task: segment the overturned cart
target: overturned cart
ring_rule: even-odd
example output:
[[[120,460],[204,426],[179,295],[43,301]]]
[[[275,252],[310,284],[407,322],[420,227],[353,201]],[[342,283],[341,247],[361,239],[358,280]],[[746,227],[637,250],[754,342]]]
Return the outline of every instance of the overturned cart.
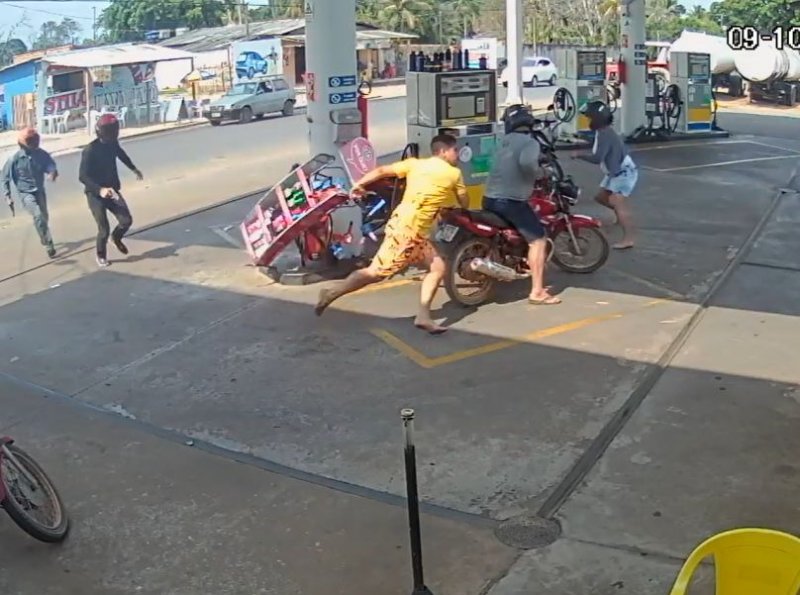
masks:
[[[334,166],[334,156],[321,154],[295,168],[285,177],[264,194],[245,217],[240,227],[246,248],[254,264],[259,267],[269,269],[281,253],[289,246],[296,245],[299,252],[301,267],[307,267],[310,263],[319,262],[330,265],[346,253],[345,246],[353,242],[353,223],[343,232],[336,233],[332,213],[350,201],[349,192],[343,187],[348,183],[341,168]]]

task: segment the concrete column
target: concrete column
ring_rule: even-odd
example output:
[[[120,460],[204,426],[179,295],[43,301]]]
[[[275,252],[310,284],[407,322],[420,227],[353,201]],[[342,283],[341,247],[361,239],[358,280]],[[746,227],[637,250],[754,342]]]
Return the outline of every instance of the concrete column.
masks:
[[[645,0],[625,0],[622,6],[621,39],[622,57],[626,66],[626,82],[621,85],[621,133],[626,136],[631,134],[638,128],[646,124],[645,107],[646,77],[646,51]]]
[[[522,0],[506,0],[506,51],[508,63],[507,68],[507,89],[506,104],[523,103],[523,92],[521,77],[523,22],[523,13]]]
[[[338,163],[340,158],[335,141],[335,126],[331,119],[331,113],[344,108],[356,108],[358,78],[356,56],[356,0],[304,0],[306,24],[306,73],[313,77],[314,97],[308,97],[307,117],[308,127],[309,157],[322,153],[336,157]],[[353,242],[343,247],[343,257],[358,257],[361,253],[361,210],[356,204],[335,209],[332,215],[334,233],[352,232]]]
[[[344,108],[355,108],[358,78],[356,59],[356,21],[355,0],[304,0],[306,11],[306,74],[313,76],[315,96],[308,98],[307,118],[309,127],[309,142],[310,156],[322,153],[338,156],[334,141],[335,135],[330,115],[332,111]],[[342,77],[351,77],[352,84],[330,87],[330,79],[335,77],[342,81]],[[337,94],[332,100],[340,103],[332,103],[331,94]]]

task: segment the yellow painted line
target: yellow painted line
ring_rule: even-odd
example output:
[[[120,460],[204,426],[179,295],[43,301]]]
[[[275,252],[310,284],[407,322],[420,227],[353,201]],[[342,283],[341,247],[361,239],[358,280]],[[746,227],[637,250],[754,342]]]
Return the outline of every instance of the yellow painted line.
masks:
[[[393,334],[383,329],[374,328],[370,330],[373,334],[423,368],[429,369],[507,349],[521,344],[534,342],[546,338],[577,330],[607,321],[621,318],[632,312],[616,312],[582,319],[532,332],[517,338],[498,341],[477,347],[458,351],[447,355],[431,358],[412,347]],[[645,303],[642,309],[660,304],[670,300],[656,299]]]
[[[373,328],[371,333],[423,368],[433,368],[432,359],[426,356],[401,340],[391,333],[383,329]]]

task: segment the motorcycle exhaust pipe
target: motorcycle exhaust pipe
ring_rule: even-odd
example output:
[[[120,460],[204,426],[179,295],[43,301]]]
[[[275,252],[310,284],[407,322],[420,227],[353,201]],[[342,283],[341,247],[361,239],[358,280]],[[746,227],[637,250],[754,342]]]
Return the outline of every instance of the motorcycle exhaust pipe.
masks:
[[[529,274],[519,273],[511,268],[486,258],[474,258],[470,263],[471,270],[502,281],[511,281],[528,278]]]

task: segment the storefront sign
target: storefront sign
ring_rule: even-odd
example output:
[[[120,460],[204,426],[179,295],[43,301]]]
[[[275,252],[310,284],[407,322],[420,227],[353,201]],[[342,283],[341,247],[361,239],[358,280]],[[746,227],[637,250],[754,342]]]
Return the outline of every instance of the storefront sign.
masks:
[[[307,21],[312,21],[314,14],[314,0],[304,0],[304,9],[305,17]]]
[[[73,109],[86,108],[86,93],[85,89],[79,89],[53,95],[46,98],[44,102],[44,115],[56,115]]]

